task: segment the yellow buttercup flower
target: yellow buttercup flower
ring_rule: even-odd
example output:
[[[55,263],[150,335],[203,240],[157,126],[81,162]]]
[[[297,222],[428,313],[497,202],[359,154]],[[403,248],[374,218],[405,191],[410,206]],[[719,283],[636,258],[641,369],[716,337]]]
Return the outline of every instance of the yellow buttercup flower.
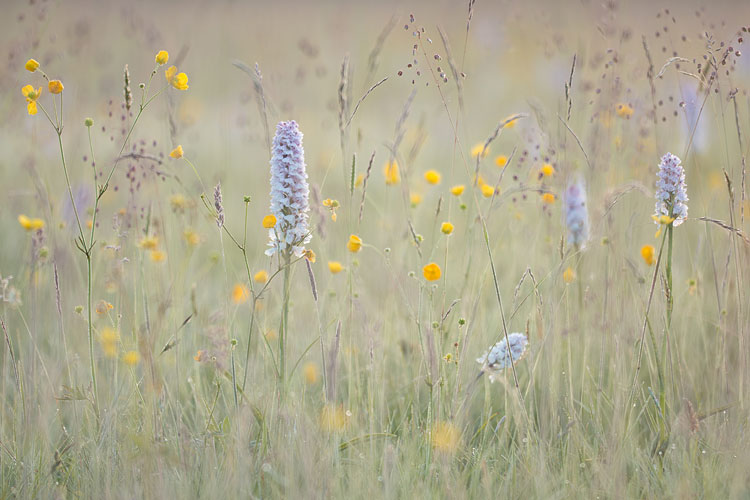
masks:
[[[309,385],[313,385],[318,382],[320,373],[318,367],[315,363],[311,362],[307,362],[303,367],[303,371],[305,382]]]
[[[335,406],[329,403],[324,406],[321,412],[319,421],[322,429],[328,432],[335,432],[344,430],[347,426],[348,420],[346,413],[341,406]]]
[[[198,245],[201,241],[201,239],[197,232],[190,228],[188,228],[184,231],[183,235],[186,241],[189,246],[194,246]]]
[[[183,149],[181,145],[178,145],[177,147],[172,150],[169,154],[170,157],[175,159],[179,159],[183,157],[184,153]]]
[[[362,245],[362,241],[360,237],[351,233],[349,240],[347,244],[347,248],[350,252],[355,253],[360,252]]]
[[[104,327],[99,336],[100,345],[106,357],[112,358],[116,358],[119,339],[119,335],[117,331],[109,327]]]
[[[441,270],[438,264],[432,262],[423,267],[423,273],[424,276],[427,281],[435,281],[440,279],[441,275]]]
[[[178,73],[176,66],[170,66],[165,72],[165,76],[168,82],[175,88],[179,90],[186,90],[189,88],[188,83],[188,76],[184,72]]]
[[[342,271],[343,267],[341,263],[337,261],[329,261],[328,264],[329,271],[333,274],[336,274]]]
[[[555,169],[554,168],[551,164],[547,163],[542,166],[541,171],[542,175],[546,177],[550,177],[555,173]]]
[[[487,198],[492,197],[495,192],[495,188],[492,186],[488,184],[484,183],[482,183],[480,187],[482,195]]]
[[[507,156],[503,155],[500,155],[495,158],[495,162],[497,166],[502,168],[506,165],[508,160]]]
[[[32,58],[25,63],[25,69],[32,73],[36,71],[39,67],[40,66],[39,62]]]
[[[241,304],[247,301],[249,297],[249,290],[244,284],[236,283],[232,290],[232,300],[234,304]]]
[[[316,261],[316,256],[313,250],[309,249],[307,249],[304,254],[305,258],[311,263],[315,263]]]
[[[167,63],[169,58],[169,54],[166,50],[161,50],[156,54],[155,58],[155,62],[160,65],[163,65]]]
[[[441,232],[447,235],[451,234],[453,232],[454,228],[453,224],[449,222],[443,222],[441,226]]]
[[[263,270],[259,270],[261,271],[256,272],[253,278],[256,282],[263,284],[267,282],[269,277],[267,271]]]
[[[25,215],[20,214],[17,219],[22,228],[28,231],[35,231],[43,228],[45,224],[43,220],[38,218],[30,218]]]
[[[419,205],[422,201],[422,197],[420,194],[416,193],[411,193],[410,196],[410,203],[412,207],[415,207]]]
[[[262,220],[262,226],[267,229],[274,228],[277,222],[277,221],[276,217],[272,214],[270,214],[265,216]]]
[[[463,193],[465,189],[465,185],[456,185],[452,187],[451,186],[450,193],[455,196],[459,196]]]
[[[155,236],[147,236],[142,238],[138,244],[138,246],[146,250],[155,250],[158,245],[158,238]]]
[[[164,261],[166,258],[166,253],[162,251],[158,250],[152,250],[150,253],[150,257],[152,261],[158,263]]]
[[[48,84],[48,89],[50,93],[55,94],[60,94],[64,90],[64,86],[60,80],[50,80]]]
[[[361,174],[358,174],[355,180],[354,186],[357,188],[362,186],[364,181],[364,174],[360,173]]]
[[[137,365],[140,359],[139,352],[132,350],[128,351],[124,354],[122,359],[125,364],[131,367],[133,367]]]
[[[27,110],[29,115],[35,115],[37,112],[37,101],[41,94],[42,89],[40,86],[36,91],[32,85],[27,85],[22,88],[22,95],[26,98],[27,102]]]
[[[396,185],[400,182],[400,178],[399,167],[395,160],[386,163],[384,167],[384,173],[386,185]]]
[[[574,282],[576,278],[576,275],[574,270],[570,267],[567,267],[563,273],[563,278],[565,282],[569,284]]]
[[[427,182],[432,185],[436,185],[440,183],[441,179],[441,174],[438,172],[434,170],[427,170],[429,171],[425,172],[424,177]]]
[[[655,262],[655,247],[647,244],[648,245],[643,245],[640,252],[643,259],[645,263],[649,266],[653,265]]]
[[[544,203],[549,204],[553,204],[555,201],[555,195],[552,193],[543,193],[542,195],[542,199]]]

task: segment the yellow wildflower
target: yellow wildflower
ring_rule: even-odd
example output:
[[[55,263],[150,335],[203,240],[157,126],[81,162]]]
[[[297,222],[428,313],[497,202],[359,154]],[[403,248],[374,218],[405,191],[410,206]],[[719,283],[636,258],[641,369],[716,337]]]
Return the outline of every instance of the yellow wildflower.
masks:
[[[36,71],[39,67],[40,66],[39,62],[32,58],[28,60],[25,64],[25,69],[32,73]]]
[[[345,412],[341,406],[335,406],[332,404],[326,404],[321,411],[319,422],[322,429],[327,432],[335,432],[344,430],[346,428],[348,419]]]
[[[113,358],[117,358],[117,350],[119,338],[119,335],[117,331],[109,327],[104,327],[99,336],[100,345],[106,357]]]
[[[152,261],[158,263],[164,261],[166,258],[166,253],[162,251],[158,250],[152,250],[150,253],[150,257]]]
[[[276,217],[272,214],[270,214],[265,216],[262,220],[262,226],[267,229],[274,228],[277,222],[277,221]]]
[[[551,164],[547,163],[542,166],[541,171],[542,175],[546,177],[550,177],[555,173],[555,169],[554,168]]]
[[[358,174],[355,180],[355,185],[354,183],[355,188],[361,187],[363,185],[364,179],[364,174],[360,173],[361,174]]]
[[[441,174],[438,172],[434,170],[428,170],[424,175],[425,179],[428,183],[432,185],[436,185],[440,183],[441,179]]]
[[[451,234],[453,232],[454,228],[453,224],[449,222],[443,222],[441,226],[441,232],[447,235]]]
[[[176,66],[170,66],[165,72],[165,76],[168,82],[175,88],[179,90],[186,90],[189,88],[188,83],[188,76],[184,72],[178,73]]]
[[[616,112],[619,117],[629,119],[633,115],[634,111],[632,107],[625,103],[619,103],[616,107]]]
[[[316,261],[316,256],[313,250],[309,249],[307,249],[304,254],[304,257],[311,263],[315,263]]]
[[[497,166],[502,168],[506,165],[508,160],[507,156],[503,155],[500,155],[495,158],[495,162]]]
[[[416,193],[412,193],[410,196],[410,203],[412,207],[415,207],[419,205],[422,201],[422,197],[420,194]]]
[[[472,148],[470,153],[472,158],[475,158],[482,154],[482,158],[484,158],[488,155],[490,151],[490,149],[488,146],[486,150],[484,147],[484,143],[476,143]]]
[[[449,422],[445,422],[439,421],[432,427],[430,435],[430,442],[432,446],[436,451],[449,454],[454,452],[457,448],[459,444],[461,436],[459,429],[456,426]]]
[[[464,192],[465,186],[463,185],[456,185],[452,187],[451,186],[450,193],[455,196],[459,196]]]
[[[178,145],[177,147],[172,150],[169,154],[170,157],[175,159],[179,159],[183,157],[184,153],[183,149],[181,145]]]
[[[186,241],[189,246],[194,246],[198,245],[201,241],[201,239],[197,232],[190,228],[189,228],[184,231],[183,235]]]
[[[488,198],[494,196],[492,195],[496,192],[495,191],[494,187],[488,184],[484,183],[482,183],[480,188],[483,196]]]
[[[28,231],[35,231],[43,228],[45,224],[43,220],[38,218],[30,218],[25,215],[20,214],[17,219],[22,228]]]
[[[423,267],[423,273],[424,276],[427,281],[435,281],[440,279],[441,275],[441,270],[438,264],[432,262]]]
[[[36,91],[32,85],[27,85],[22,88],[22,95],[26,98],[27,102],[27,110],[29,115],[35,115],[37,112],[37,101],[41,94],[42,89],[40,86]]]
[[[567,283],[572,283],[575,281],[576,277],[575,271],[570,267],[567,267],[563,273],[563,278],[566,284]]]
[[[163,65],[167,63],[169,58],[169,54],[166,50],[161,50],[156,54],[155,58],[155,62],[160,65]]]
[[[133,350],[129,350],[124,354],[122,359],[125,364],[131,367],[133,367],[137,365],[140,359],[139,353]]]
[[[138,244],[138,246],[146,250],[155,250],[158,245],[158,238],[155,236],[147,236],[142,238]]]
[[[64,90],[64,86],[60,80],[50,80],[48,84],[48,89],[50,93],[55,94],[60,94]]]
[[[400,182],[400,178],[399,167],[395,160],[386,163],[384,167],[384,173],[386,185],[396,185]]]
[[[355,253],[359,252],[361,250],[362,242],[361,238],[357,235],[351,234],[349,240],[347,244],[347,248],[350,252]]]
[[[242,284],[238,283],[233,287],[232,294],[232,301],[236,304],[241,304],[247,301],[249,297],[249,291],[247,287]]]
[[[555,195],[552,193],[547,192],[542,194],[542,199],[544,203],[549,204],[553,204],[555,201]]]
[[[110,303],[102,299],[97,303],[95,307],[95,311],[96,313],[101,315],[106,313],[110,310],[112,310],[114,306]]]
[[[256,282],[263,284],[267,282],[269,277],[267,271],[263,270],[259,270],[261,271],[256,272],[253,278]]]
[[[333,274],[336,274],[342,271],[343,267],[341,263],[337,261],[329,261],[328,264],[329,271]]]
[[[319,379],[319,371],[318,367],[315,363],[311,362],[307,362],[303,367],[303,371],[305,382],[309,385],[313,385],[317,383]]]
[[[649,266],[653,265],[655,262],[655,247],[647,244],[648,245],[643,245],[640,251],[642,257],[645,263]]]

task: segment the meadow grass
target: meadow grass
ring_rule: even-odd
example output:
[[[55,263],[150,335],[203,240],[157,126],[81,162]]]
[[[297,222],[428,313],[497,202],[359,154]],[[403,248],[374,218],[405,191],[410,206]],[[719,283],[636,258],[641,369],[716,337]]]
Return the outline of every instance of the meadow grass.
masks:
[[[741,2],[717,3],[495,4],[471,1],[460,3],[179,3],[10,2],[0,24],[6,62],[0,65],[0,207],[0,401],[0,498],[747,498],[750,494],[748,423],[748,363],[750,248],[746,178],[750,113],[748,57],[742,54],[750,8]],[[281,202],[281,165],[290,155],[278,135],[293,119],[302,133],[308,186],[293,182],[294,202]],[[684,217],[673,189],[661,217],[653,218],[659,168],[663,179],[685,174],[690,212]],[[681,167],[664,171],[667,151],[679,157]],[[288,246],[268,241],[296,231]]]

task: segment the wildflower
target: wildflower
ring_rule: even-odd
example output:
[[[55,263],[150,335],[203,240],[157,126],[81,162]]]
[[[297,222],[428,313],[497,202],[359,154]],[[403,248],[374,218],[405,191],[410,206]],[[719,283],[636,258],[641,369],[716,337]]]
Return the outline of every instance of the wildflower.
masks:
[[[39,62],[32,58],[28,60],[25,64],[25,69],[32,73],[36,71],[39,67],[40,66]]]
[[[541,173],[544,177],[550,177],[554,175],[555,171],[554,167],[550,164],[549,163],[545,163],[542,167],[540,171]]]
[[[343,267],[341,263],[337,261],[329,261],[328,264],[329,271],[333,274],[337,274],[343,270]]]
[[[498,155],[495,159],[495,164],[499,167],[504,167],[507,163],[508,159],[507,156],[503,155]]]
[[[277,221],[276,217],[272,214],[270,214],[265,216],[262,220],[262,226],[267,229],[275,228]]]
[[[553,204],[555,201],[555,195],[552,193],[547,192],[542,194],[542,199],[544,203],[549,204]]]
[[[362,242],[361,238],[357,235],[351,234],[349,240],[347,244],[347,248],[350,252],[355,253],[359,252],[361,250]]]
[[[420,194],[416,193],[411,193],[410,196],[410,203],[412,207],[415,207],[419,205],[422,201],[422,197]]]
[[[176,66],[171,66],[165,71],[165,75],[166,79],[172,86],[178,90],[186,90],[189,88],[188,83],[188,76],[184,72],[178,73]]]
[[[269,277],[267,271],[263,270],[259,270],[261,271],[256,272],[253,277],[254,281],[263,284],[267,282]]]
[[[449,222],[443,222],[441,226],[441,232],[447,235],[451,234],[453,232],[454,228],[453,224]]]
[[[435,450],[442,453],[451,454],[457,449],[460,441],[461,434],[458,428],[450,422],[439,421],[434,424],[430,433],[430,443]]]
[[[441,275],[441,270],[438,264],[432,262],[423,267],[423,272],[424,278],[428,281],[435,281],[440,279]]]
[[[633,115],[634,111],[632,107],[625,103],[619,103],[616,107],[616,112],[619,117],[629,119]]]
[[[567,267],[563,273],[563,279],[565,283],[569,284],[574,282],[576,278],[576,276],[575,271],[571,268],[573,267]]]
[[[206,360],[207,358],[205,351],[201,350],[197,350],[197,351],[196,355],[192,358],[197,362],[201,362]]]
[[[169,200],[172,210],[176,212],[183,212],[188,205],[188,201],[184,195],[178,193],[171,196]]]
[[[465,185],[456,185],[452,187],[451,186],[450,193],[455,196],[459,196],[463,193],[465,189]]]
[[[643,245],[640,252],[643,259],[645,263],[649,266],[653,265],[655,262],[655,250],[654,246],[646,244],[648,245]]]
[[[493,196],[495,192],[495,188],[492,186],[485,183],[482,183],[480,187],[481,192],[483,196],[488,198]]]
[[[153,262],[158,263],[164,261],[166,258],[166,253],[162,251],[158,250],[152,250],[150,253],[150,257]]]
[[[170,157],[175,159],[179,159],[183,157],[184,153],[183,149],[181,145],[179,145],[173,149],[169,154]]]
[[[482,158],[485,158],[489,153],[490,149],[488,146],[485,150],[485,143],[476,143],[472,148],[470,153],[472,158],[475,158],[481,155]]]
[[[131,367],[133,367],[137,365],[140,359],[139,353],[133,350],[129,350],[124,354],[122,359],[125,364]]]
[[[328,198],[322,202],[323,206],[327,207],[331,213],[331,219],[334,223],[337,219],[336,211],[340,205],[338,201]]]
[[[187,228],[183,233],[184,238],[189,246],[194,246],[198,245],[201,241],[201,239],[197,232],[190,228]]]
[[[360,173],[361,174],[358,174],[355,180],[354,187],[357,188],[362,186],[364,181],[364,174]]]
[[[155,236],[146,236],[142,238],[138,244],[139,247],[146,250],[155,250],[158,245],[158,238]]]
[[[45,224],[43,220],[38,218],[30,218],[25,215],[19,215],[17,220],[24,230],[29,231],[36,231],[43,228]]]
[[[329,432],[335,432],[344,430],[347,425],[347,415],[341,406],[335,406],[332,404],[326,404],[321,411],[319,422],[323,430]]]
[[[386,163],[384,167],[384,173],[386,185],[396,185],[400,182],[400,178],[399,167],[396,161],[394,160]]]
[[[160,65],[163,65],[167,63],[169,58],[169,54],[166,50],[161,50],[156,54],[155,58],[155,62]]]
[[[666,216],[674,219],[669,223],[676,227],[686,220],[688,211],[687,203],[688,199],[687,195],[684,170],[678,157],[667,152],[662,158],[659,167],[657,186],[655,213],[656,217]]]
[[[278,221],[274,229],[269,229],[269,248],[265,253],[270,256],[277,252],[282,253],[290,252],[297,257],[303,256],[304,246],[312,239],[308,225],[308,199],[309,193],[302,141],[303,135],[295,121],[278,123],[273,143],[273,155],[271,161],[271,211]]]
[[[313,250],[309,249],[307,249],[304,254],[305,258],[311,263],[315,263],[316,261],[316,256]]]
[[[55,94],[60,94],[64,90],[64,86],[60,80],[50,80],[48,84],[48,89],[50,93]]]
[[[104,300],[100,300],[96,305],[95,308],[95,312],[100,315],[104,314],[113,309],[114,306],[110,303]]]
[[[425,172],[424,177],[427,182],[432,185],[436,185],[440,183],[441,179],[441,174],[438,172],[434,170],[427,170],[429,171]]]
[[[565,209],[565,220],[568,231],[568,243],[580,248],[583,248],[588,238],[588,212],[587,208],[585,187],[580,177],[567,186],[564,199]]]
[[[84,125],[88,128],[92,127],[94,123],[93,119],[89,117],[86,117],[84,121]]]
[[[29,115],[35,115],[37,112],[37,101],[41,94],[42,89],[40,86],[36,91],[32,85],[27,85],[22,88],[22,95],[26,98],[27,102],[27,110]]]
[[[527,351],[528,341],[527,337],[521,333],[511,333],[507,335],[507,343],[505,337],[495,344],[484,354],[475,360],[482,365],[484,370],[490,370],[490,381],[492,382],[499,377],[500,373],[509,367],[511,363],[515,364],[523,358]]]
[[[99,338],[100,346],[106,357],[113,358],[117,358],[117,350],[119,338],[119,335],[117,331],[109,327],[102,328]]]
[[[233,287],[232,292],[232,301],[236,304],[241,304],[247,301],[249,297],[249,290],[245,285],[238,283]]]
[[[320,375],[318,367],[315,363],[311,362],[307,362],[303,367],[303,371],[305,382],[309,385],[313,385],[317,383]]]

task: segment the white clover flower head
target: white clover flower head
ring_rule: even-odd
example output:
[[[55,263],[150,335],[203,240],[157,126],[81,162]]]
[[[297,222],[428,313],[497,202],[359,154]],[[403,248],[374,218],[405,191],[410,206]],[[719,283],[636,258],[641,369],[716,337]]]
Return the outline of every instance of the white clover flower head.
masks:
[[[510,333],[507,337],[507,343],[505,337],[491,347],[489,350],[476,360],[481,365],[483,370],[487,370],[490,373],[489,378],[492,383],[506,369],[511,366],[511,359],[514,364],[523,358],[527,351],[528,341],[527,337],[521,333]]]
[[[581,177],[577,177],[574,181],[569,184],[565,192],[564,199],[564,206],[565,221],[568,232],[568,244],[577,246],[583,248],[589,236],[589,223],[585,185]]]
[[[658,218],[662,216],[674,217],[673,226],[678,226],[686,220],[688,212],[687,201],[688,201],[684,169],[681,164],[681,160],[676,156],[668,152],[661,159],[659,166],[656,197],[655,216],[657,225],[659,223]]]
[[[279,122],[273,142],[271,165],[271,203],[270,208],[277,221],[274,228],[269,229],[269,247],[265,253],[270,256],[278,252],[282,254],[289,252],[299,258],[305,253],[305,246],[311,238],[308,222],[309,202],[309,190],[305,168],[302,140],[303,135],[295,121]]]

